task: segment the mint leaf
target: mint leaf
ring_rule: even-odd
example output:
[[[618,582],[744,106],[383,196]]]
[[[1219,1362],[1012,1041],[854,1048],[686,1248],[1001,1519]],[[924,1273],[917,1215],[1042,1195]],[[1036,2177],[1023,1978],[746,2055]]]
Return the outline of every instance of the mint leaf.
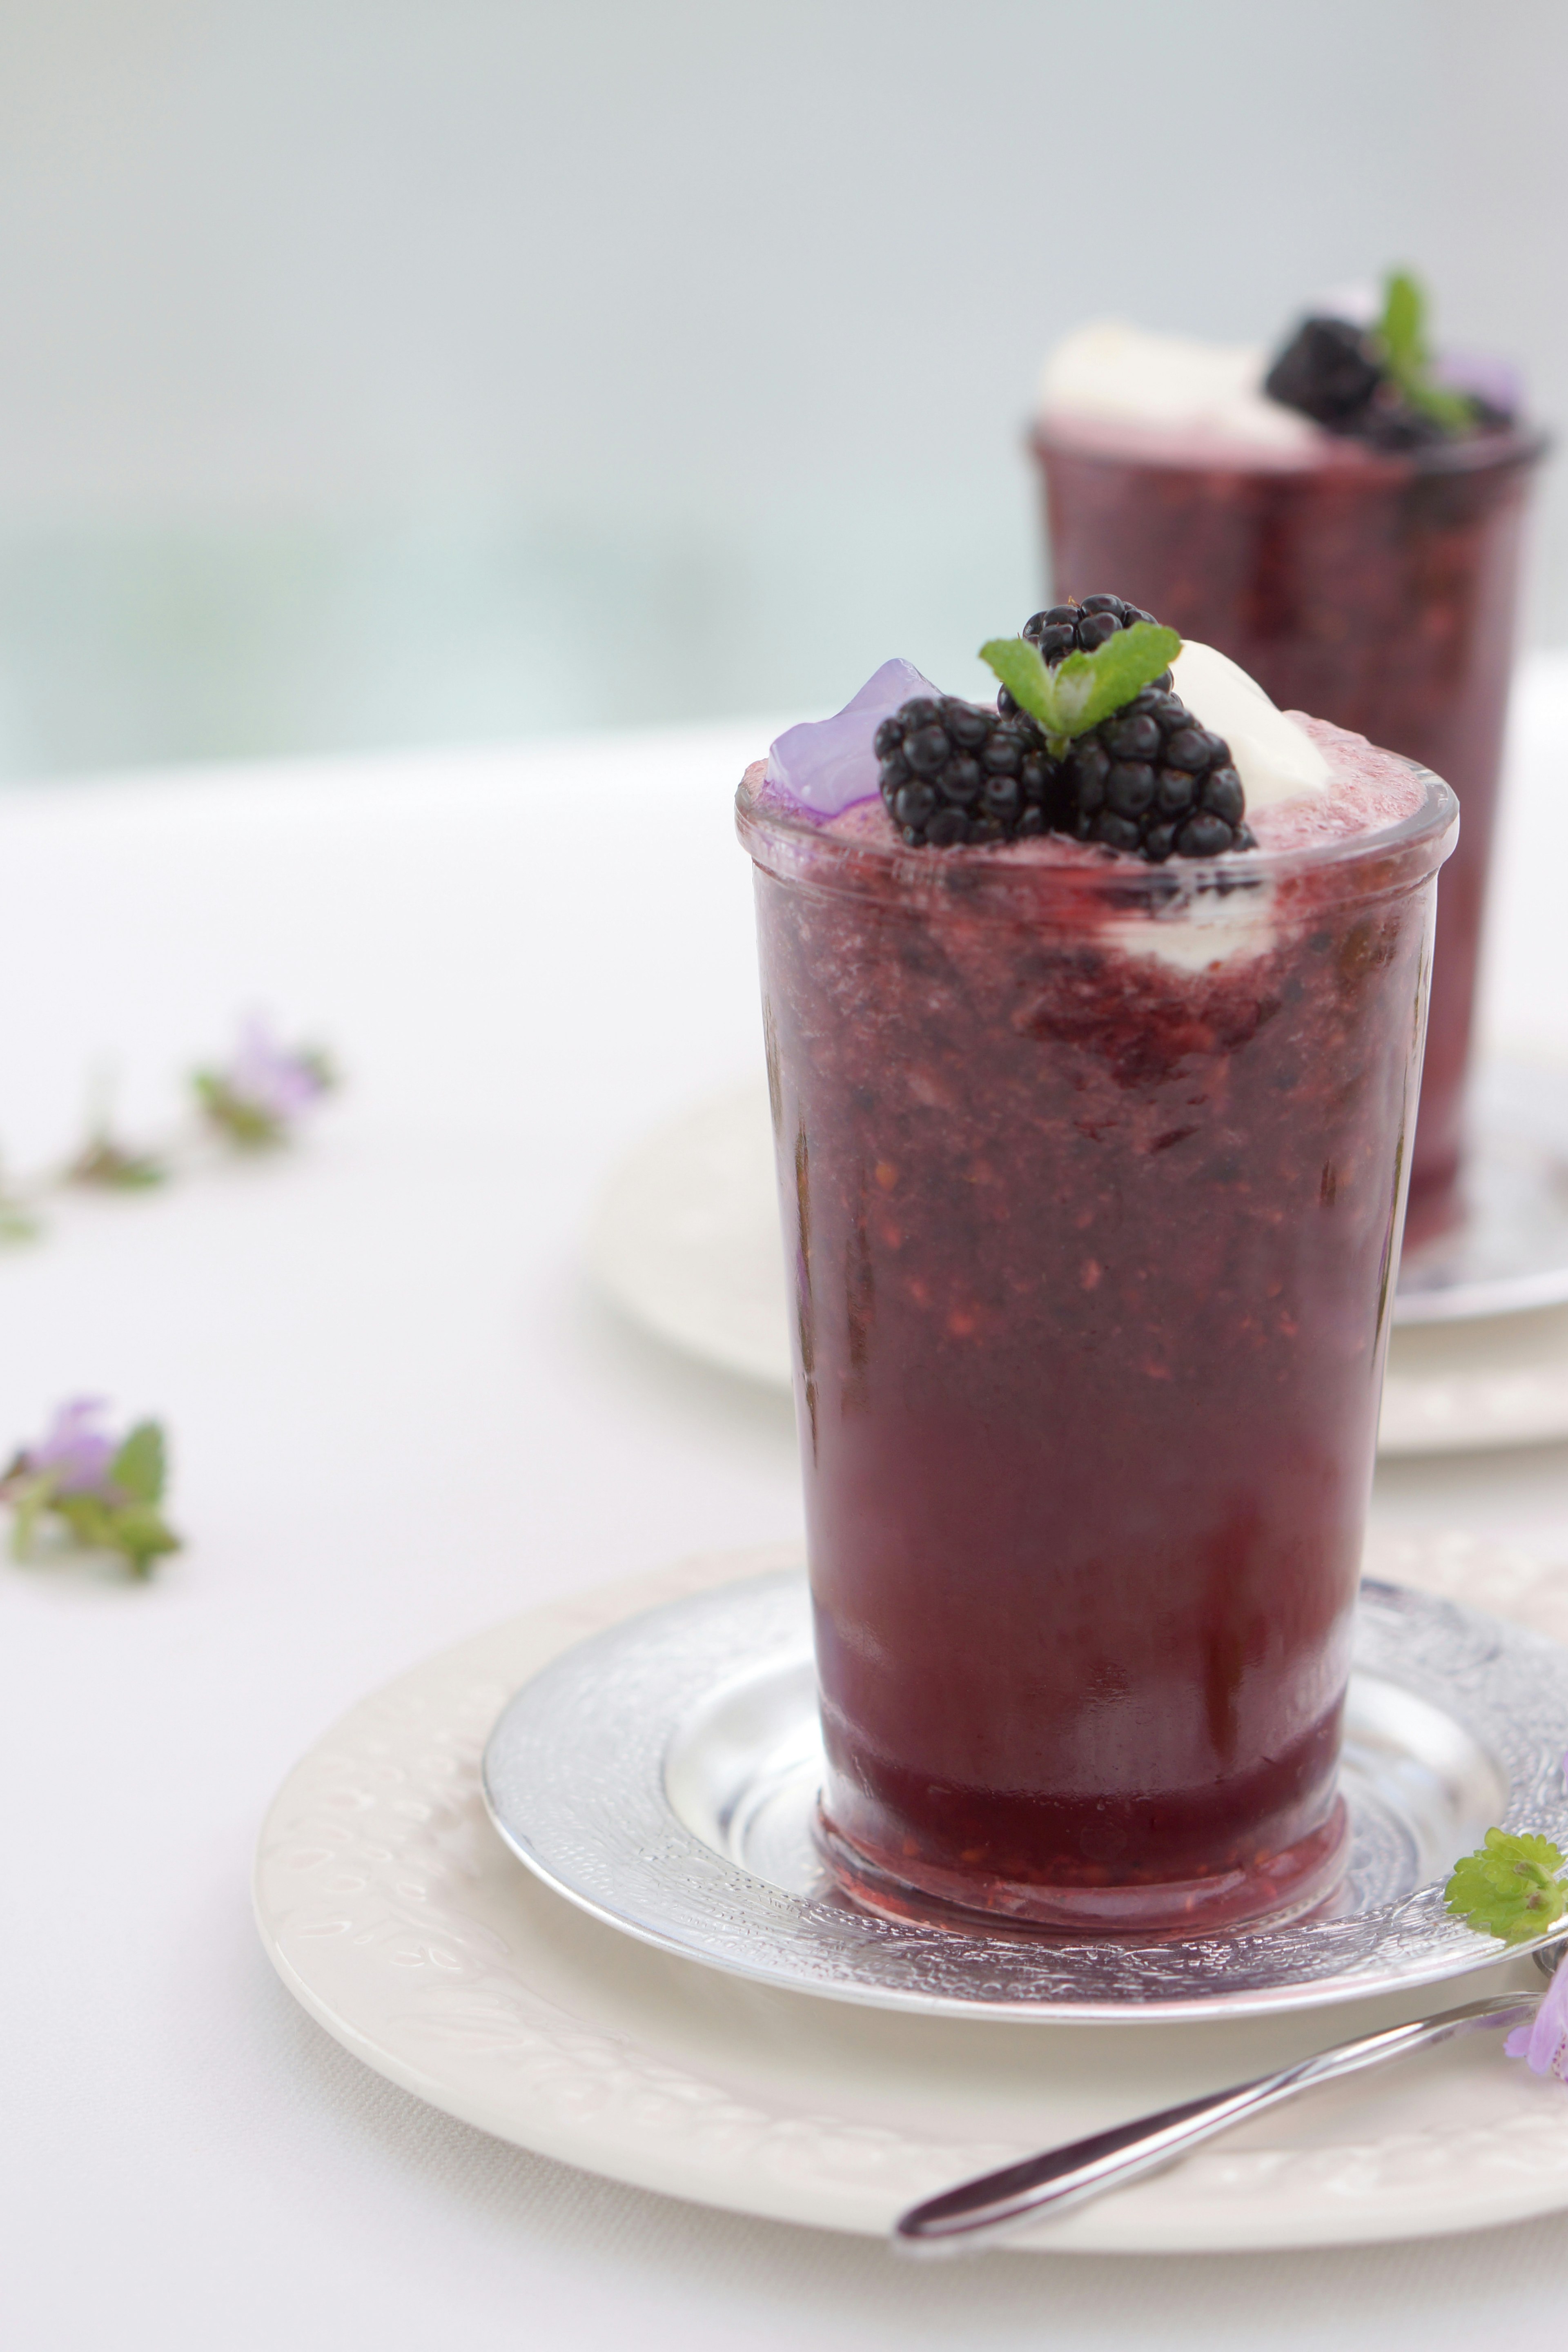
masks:
[[[1534,1833],[1509,1833],[1496,1828],[1488,1831],[1483,1846],[1457,1864],[1445,1890],[1447,1908],[1478,1928],[1510,1943],[1537,1937],[1568,1910],[1568,1888],[1557,1876],[1568,1861],[1555,1844]]]
[[[109,1465],[110,1482],[136,1504],[155,1505],[163,1496],[166,1473],[165,1446],[163,1430],[156,1422],[143,1422],[132,1429]]]
[[[1426,298],[1418,281],[1407,272],[1394,271],[1386,280],[1384,310],[1375,331],[1386,365],[1407,400],[1449,431],[1462,431],[1475,420],[1475,403],[1430,381],[1430,357],[1426,340]]]
[[[1389,367],[1403,379],[1407,373],[1423,374],[1428,363],[1425,340],[1426,298],[1417,281],[1406,272],[1392,272],[1385,282],[1384,308],[1376,331]]]
[[[979,655],[1018,704],[1048,734],[1060,732],[1053,677],[1037,648],[1021,636],[985,642]]]
[[[1072,737],[1087,731],[1129,702],[1168,668],[1182,650],[1182,639],[1174,630],[1146,623],[1137,623],[1117,634],[1089,654],[1069,653],[1055,672],[1058,698],[1069,721],[1061,730]]]
[[[1023,709],[1037,721],[1057,755],[1067,741],[1089,730],[1126,704],[1168,668],[1182,649],[1178,633],[1156,625],[1139,623],[1118,633],[1090,653],[1072,652],[1053,670],[1028,641],[1021,637],[986,642],[980,656]]]

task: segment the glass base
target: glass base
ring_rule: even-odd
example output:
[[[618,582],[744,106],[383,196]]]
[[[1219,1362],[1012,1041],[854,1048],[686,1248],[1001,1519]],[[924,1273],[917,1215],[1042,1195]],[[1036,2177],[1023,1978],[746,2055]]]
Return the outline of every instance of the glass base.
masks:
[[[1455,1219],[1447,1229],[1404,1250],[1393,1316],[1395,1326],[1453,1322],[1568,1303],[1568,1076],[1499,1063],[1482,1072]]]
[[[1068,1885],[991,1879],[900,1857],[898,1869],[850,1844],[819,1811],[816,1838],[842,1891],[861,1907],[889,1919],[974,1931],[977,1923],[1005,1932],[1023,1929],[1068,1935],[1142,1938],[1184,1938],[1281,1927],[1315,1912],[1331,1901],[1342,1879],[1350,1846],[1350,1824],[1343,1799],[1337,1797],[1325,1824],[1297,1844],[1254,1865],[1189,1880],[1099,1885]]]

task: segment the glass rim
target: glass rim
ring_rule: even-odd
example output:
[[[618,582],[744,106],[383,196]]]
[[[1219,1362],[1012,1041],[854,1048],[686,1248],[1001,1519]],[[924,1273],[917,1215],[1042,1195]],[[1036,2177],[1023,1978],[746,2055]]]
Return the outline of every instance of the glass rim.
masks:
[[[1538,464],[1553,449],[1555,435],[1545,425],[1524,420],[1407,450],[1381,449],[1350,436],[1325,434],[1325,447],[1280,448],[1215,436],[1186,451],[1161,439],[1158,426],[1150,426],[1146,442],[1138,440],[1139,425],[1122,421],[1129,438],[1118,445],[1119,420],[1091,418],[1063,410],[1057,415],[1037,415],[1026,427],[1026,445],[1040,462],[1058,454],[1100,464],[1159,471],[1282,476],[1300,480],[1331,473],[1340,483],[1359,478],[1382,485],[1393,480],[1507,471]]]
[[[1422,802],[1407,816],[1390,825],[1293,848],[1257,849],[1154,865],[1106,847],[1068,862],[1007,858],[1005,843],[941,849],[861,841],[833,834],[807,811],[762,797],[763,762],[753,762],[741,780],[735,800],[737,833],[757,866],[776,878],[848,895],[924,901],[958,895],[1039,908],[1088,901],[1156,912],[1178,897],[1197,898],[1268,883],[1289,883],[1320,875],[1342,875],[1346,896],[1377,896],[1413,886],[1442,865],[1456,845],[1460,816],[1458,798],[1446,782],[1414,760],[1389,753],[1423,782]]]

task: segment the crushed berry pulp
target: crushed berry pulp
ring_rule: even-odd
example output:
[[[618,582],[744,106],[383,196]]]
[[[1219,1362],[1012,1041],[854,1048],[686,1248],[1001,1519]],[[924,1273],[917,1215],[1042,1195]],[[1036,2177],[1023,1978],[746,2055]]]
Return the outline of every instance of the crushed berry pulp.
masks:
[[[1049,419],[1036,434],[1057,594],[1079,594],[1108,584],[1152,607],[1168,625],[1215,646],[1249,672],[1282,709],[1311,712],[1426,765],[1452,785],[1464,811],[1460,842],[1440,887],[1427,1048],[1411,1182],[1408,1237],[1413,1244],[1444,1231],[1459,1214],[1465,1090],[1483,912],[1497,802],[1526,502],[1543,439],[1523,429],[1501,429],[1408,453],[1378,453],[1334,440],[1305,463],[1225,447],[1160,448],[1141,433]]]
[[[823,1841],[846,1886],[871,1907],[937,1916],[946,1905],[1070,1932],[1188,1934],[1296,1915],[1328,1897],[1343,1862],[1336,1763],[1421,1040],[1434,875],[1453,837],[1453,796],[1426,777],[1403,825],[1308,852],[1238,856],[1183,875],[1062,841],[904,852],[881,809],[821,829],[770,804],[757,768],[740,792],[740,832],[755,862],[764,1013],[787,1255],[795,1265],[796,1381],[826,1768]]]

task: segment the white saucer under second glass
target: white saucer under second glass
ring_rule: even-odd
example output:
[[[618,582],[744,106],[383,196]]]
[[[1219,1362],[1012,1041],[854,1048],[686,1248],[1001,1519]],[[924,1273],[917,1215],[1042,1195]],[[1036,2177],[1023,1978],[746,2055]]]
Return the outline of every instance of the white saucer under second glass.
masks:
[[[843,2000],[926,2013],[1126,2024],[1300,2009],[1395,1991],[1495,1965],[1500,1948],[1448,1914],[1441,1890],[1452,1864],[1495,1824],[1568,1840],[1568,1651],[1551,1640],[1428,1593],[1375,1581],[1363,1587],[1342,1780],[1353,1831],[1343,1888],[1325,1916],[1232,1937],[1136,1944],[887,1919],[862,1911],[836,1892],[811,1837],[821,1772],[807,1588],[802,1572],[780,1571],[653,1610],[567,1652],[525,1686],[500,1717],[484,1754],[485,1798],[500,1834],[542,1881],[593,1915],[664,1950],[760,1981]]]

